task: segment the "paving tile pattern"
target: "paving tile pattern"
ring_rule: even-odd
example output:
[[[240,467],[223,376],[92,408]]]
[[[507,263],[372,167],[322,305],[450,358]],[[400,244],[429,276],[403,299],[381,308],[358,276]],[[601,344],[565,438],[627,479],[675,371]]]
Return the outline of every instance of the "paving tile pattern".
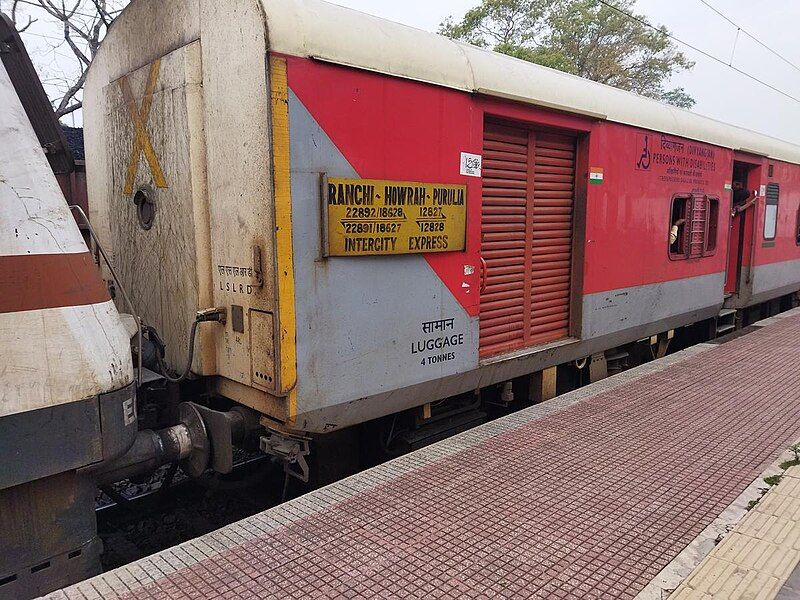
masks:
[[[781,594],[785,597],[800,598],[800,591],[796,587],[796,581],[788,581],[800,562],[800,465],[788,470],[778,485],[772,488],[724,540],[707,557],[675,592],[675,600],[701,600],[709,598],[732,600],[772,600]]]
[[[792,317],[721,346],[666,359],[666,366],[644,367],[634,376],[573,394],[571,400],[558,399],[404,457],[201,538],[53,595],[60,598],[312,598],[337,597],[476,598],[631,598],[740,494],[785,447],[800,437],[800,317]]]

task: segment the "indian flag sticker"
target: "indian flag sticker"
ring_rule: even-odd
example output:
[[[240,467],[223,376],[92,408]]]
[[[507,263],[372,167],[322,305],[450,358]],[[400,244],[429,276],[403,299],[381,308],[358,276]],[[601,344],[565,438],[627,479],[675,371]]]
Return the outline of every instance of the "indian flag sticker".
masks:
[[[591,167],[589,175],[589,182],[592,184],[598,185],[603,183],[603,179],[604,177],[602,168],[595,167]]]
[[[732,189],[732,183],[730,182],[726,182],[724,185],[724,189],[727,191],[731,191]]]

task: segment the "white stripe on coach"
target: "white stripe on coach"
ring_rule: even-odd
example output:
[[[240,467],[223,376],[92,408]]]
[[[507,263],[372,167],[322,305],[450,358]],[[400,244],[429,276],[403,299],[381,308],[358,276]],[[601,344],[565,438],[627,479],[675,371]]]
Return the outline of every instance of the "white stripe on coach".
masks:
[[[19,412],[76,401],[124,387],[133,380],[133,370],[130,356],[128,335],[111,300],[100,304],[73,307],[53,308],[0,314],[0,354],[2,361],[0,368],[0,417]]]

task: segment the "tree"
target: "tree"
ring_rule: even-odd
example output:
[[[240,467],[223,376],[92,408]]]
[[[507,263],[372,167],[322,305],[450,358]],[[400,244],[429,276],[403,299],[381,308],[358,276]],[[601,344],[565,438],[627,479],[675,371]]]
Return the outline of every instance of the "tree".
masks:
[[[27,22],[25,25],[21,25],[19,21],[19,8],[20,0],[11,0],[10,17],[13,25],[19,34],[27,30],[31,25],[37,21],[37,20],[27,15]]]
[[[664,27],[654,29],[644,24],[645,17],[633,13],[634,0],[607,0],[607,4],[596,0],[483,0],[481,4],[467,12],[459,23],[449,17],[440,27],[440,33],[450,37],[636,93],[684,108],[690,108],[696,103],[683,88],[666,89],[665,84],[673,74],[695,66],[675,46]]]
[[[37,13],[46,20],[55,21],[61,26],[63,41],[50,45],[54,52],[64,44],[69,48],[74,59],[69,68],[64,70],[58,78],[58,96],[51,99],[57,117],[62,117],[82,107],[81,94],[89,67],[100,46],[102,40],[117,15],[130,0],[25,0],[24,4],[28,13]],[[25,32],[37,19],[27,15],[27,23],[23,25],[20,21],[20,0],[11,0],[11,18],[20,33]]]

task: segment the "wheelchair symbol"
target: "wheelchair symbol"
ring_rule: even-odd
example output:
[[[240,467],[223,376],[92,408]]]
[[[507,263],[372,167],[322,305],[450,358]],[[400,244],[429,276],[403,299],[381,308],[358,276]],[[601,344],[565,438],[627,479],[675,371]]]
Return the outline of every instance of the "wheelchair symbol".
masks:
[[[641,154],[636,164],[636,168],[643,170],[648,170],[650,166],[651,162],[651,154],[649,148],[649,136],[645,135],[644,138],[644,146]]]

